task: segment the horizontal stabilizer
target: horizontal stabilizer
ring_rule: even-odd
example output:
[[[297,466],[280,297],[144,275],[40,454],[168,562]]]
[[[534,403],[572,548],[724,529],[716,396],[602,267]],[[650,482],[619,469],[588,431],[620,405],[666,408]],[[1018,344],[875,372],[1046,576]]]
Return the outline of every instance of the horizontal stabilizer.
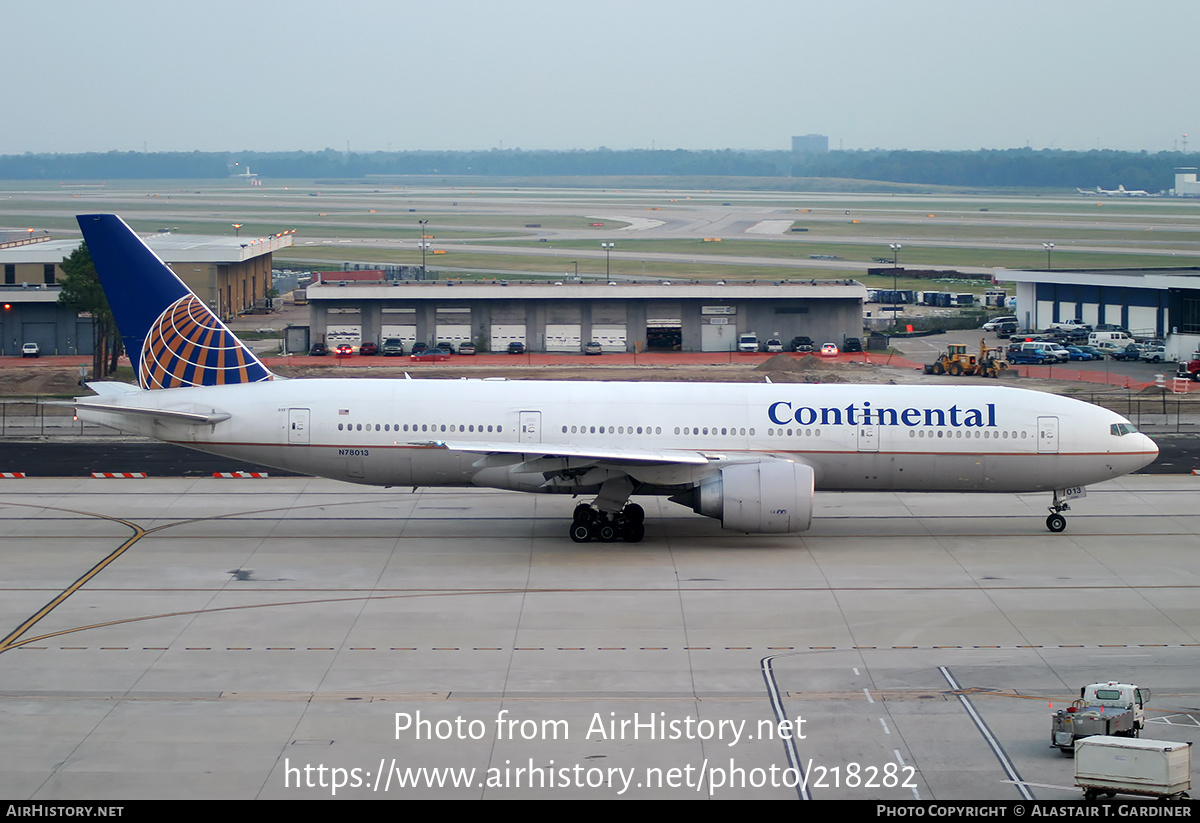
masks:
[[[112,381],[95,381],[86,383],[85,386],[100,396],[118,396],[132,393],[136,393],[141,390],[131,384]]]
[[[79,402],[61,401],[52,404],[57,405],[73,406],[78,411],[91,411],[121,415],[137,415],[187,423],[195,425],[220,423],[231,418],[228,412],[190,412],[178,410],[169,410],[90,402]]]

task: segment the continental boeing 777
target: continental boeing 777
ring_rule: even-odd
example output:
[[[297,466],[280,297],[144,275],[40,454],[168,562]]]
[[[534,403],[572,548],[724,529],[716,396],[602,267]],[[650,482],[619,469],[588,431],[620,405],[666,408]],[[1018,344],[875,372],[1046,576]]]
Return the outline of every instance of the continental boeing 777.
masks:
[[[1036,391],[1000,386],[942,386],[568,382],[495,380],[285,379],[271,373],[118,216],[81,214],[78,219],[140,384],[89,383],[98,396],[73,400],[79,416],[120,430],[255,463],[349,482],[386,486],[478,486],[519,491],[594,496],[576,507],[569,533],[574,541],[642,540],[644,511],[631,497],[658,494],[719,521],[727,529],[748,533],[795,533],[809,529],[816,490],[875,490],[953,492],[1052,492],[1048,529],[1063,531],[1068,500],[1083,496],[1083,487],[1137,470],[1155,459],[1157,446],[1120,415],[1085,402]]]

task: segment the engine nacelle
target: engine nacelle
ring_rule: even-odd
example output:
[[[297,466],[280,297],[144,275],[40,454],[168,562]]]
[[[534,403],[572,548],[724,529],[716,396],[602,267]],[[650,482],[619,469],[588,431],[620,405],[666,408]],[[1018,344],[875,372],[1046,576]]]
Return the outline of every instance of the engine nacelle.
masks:
[[[814,471],[810,465],[778,459],[767,459],[757,463],[734,464],[721,469],[719,474],[703,482],[696,490],[693,508],[698,513],[721,520],[723,528],[748,533],[792,533],[806,531],[811,525],[814,490]]]

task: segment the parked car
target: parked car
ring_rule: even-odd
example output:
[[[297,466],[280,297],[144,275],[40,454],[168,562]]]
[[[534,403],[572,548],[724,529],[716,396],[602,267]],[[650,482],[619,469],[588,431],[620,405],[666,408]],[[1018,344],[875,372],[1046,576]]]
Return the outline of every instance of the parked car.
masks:
[[[1072,346],[1065,347],[1070,355],[1070,361],[1089,361],[1096,358],[1089,352],[1085,351],[1078,347]]]
[[[1017,331],[1018,325],[1014,322],[1008,322],[1006,323],[1000,323],[995,326],[994,331],[1000,339],[1008,339]]]
[[[756,333],[747,333],[739,336],[737,347],[739,352],[746,353],[757,353],[759,350],[759,343]]]
[[[404,353],[404,348],[403,341],[398,338],[389,338],[384,341],[384,344],[381,349],[382,356],[402,356]]]
[[[863,350],[862,344],[860,338],[854,337],[850,337],[845,339],[842,351],[846,353],[853,353],[862,352]]]
[[[1071,358],[1069,350],[1064,346],[1056,342],[1047,342],[1043,344],[1043,348],[1047,353],[1056,358],[1060,362],[1069,362]]]
[[[809,336],[797,336],[792,338],[790,345],[791,350],[795,352],[810,352],[813,350],[814,342]]]
[[[476,346],[472,343],[468,342],[460,345],[458,349],[458,355],[476,355]]]
[[[1015,326],[1018,323],[1017,316],[1001,316],[990,319],[982,325],[982,330],[989,331],[996,331],[1001,324],[1011,324]]]
[[[359,350],[359,354],[363,356],[372,356],[377,355],[379,350],[377,344],[372,341],[368,341],[361,344]]]
[[[1112,353],[1112,358],[1116,360],[1121,360],[1132,361],[1141,359],[1142,351],[1136,344],[1130,344],[1121,349]]]
[[[411,352],[414,355],[426,352],[429,348],[428,344],[422,341],[418,341],[413,344]]]
[[[436,346],[436,348],[443,351],[448,354],[455,354],[455,349],[453,344],[447,341],[439,341]]]
[[[353,347],[349,344],[344,343],[337,345],[335,352],[339,356],[351,355],[353,352]]]
[[[783,352],[783,346],[782,341],[777,338],[771,338],[767,340],[766,347],[766,351],[769,353],[779,353]]]
[[[1031,364],[1042,365],[1055,359],[1039,348],[1019,348],[1009,350],[1006,356],[1007,361],[1011,364],[1018,365]]]
[[[329,355],[329,349],[326,343],[322,342],[318,342],[313,344],[309,352],[309,356],[325,356]]]
[[[839,347],[834,343],[829,342],[822,344],[819,354],[822,356],[837,356],[839,353]]]
[[[590,341],[584,346],[584,355],[601,355],[603,350],[601,344],[596,341]]]
[[[507,353],[511,355],[519,355],[525,353],[525,347],[524,343],[517,341],[513,341],[508,344],[507,349]]]
[[[1165,346],[1161,345],[1152,345],[1147,347],[1142,351],[1141,359],[1153,363],[1159,363],[1165,361],[1167,357]]]
[[[23,344],[22,351],[22,357],[29,357],[38,358],[40,355],[40,346],[35,342],[28,342]]]

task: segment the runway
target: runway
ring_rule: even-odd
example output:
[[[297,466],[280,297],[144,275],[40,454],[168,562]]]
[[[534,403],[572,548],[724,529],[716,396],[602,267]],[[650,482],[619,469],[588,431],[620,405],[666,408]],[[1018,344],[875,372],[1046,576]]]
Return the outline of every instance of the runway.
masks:
[[[1097,486],[1072,506],[1066,533],[1050,535],[1042,524],[1050,495],[818,494],[813,530],[788,537],[738,535],[666,501],[648,500],[644,543],[572,544],[566,536],[573,500],[484,490],[384,490],[311,479],[0,480],[0,796],[27,800],[170,798],[551,798],[1076,799],[1071,762],[1049,747],[1049,708],[1065,705],[1088,682],[1118,678],[1151,688],[1149,738],[1200,740],[1200,476],[1132,476]]]

